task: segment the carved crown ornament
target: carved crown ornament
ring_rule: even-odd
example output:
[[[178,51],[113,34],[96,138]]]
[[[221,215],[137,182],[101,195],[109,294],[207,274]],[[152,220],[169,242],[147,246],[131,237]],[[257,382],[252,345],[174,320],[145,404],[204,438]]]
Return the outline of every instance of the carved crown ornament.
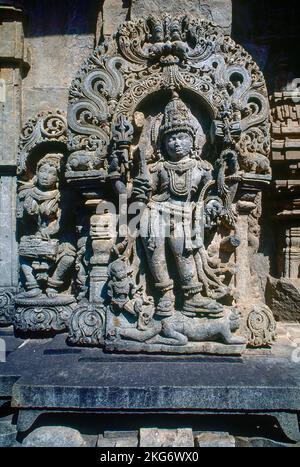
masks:
[[[53,111],[43,112],[28,120],[22,130],[19,141],[17,161],[17,172],[20,177],[28,170],[28,162],[32,153],[38,148],[42,146],[50,143],[50,146],[64,148],[64,153],[66,149],[67,137],[67,123],[66,114],[58,110],[54,112]]]

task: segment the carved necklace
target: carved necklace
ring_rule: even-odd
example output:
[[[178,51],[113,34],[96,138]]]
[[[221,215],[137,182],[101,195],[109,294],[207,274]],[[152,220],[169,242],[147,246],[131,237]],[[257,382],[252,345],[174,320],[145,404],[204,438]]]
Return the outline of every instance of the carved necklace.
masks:
[[[177,162],[165,161],[164,166],[168,174],[170,182],[170,189],[171,193],[177,196],[181,197],[189,195],[191,191],[192,181],[192,172],[195,166],[196,162],[190,159],[185,160]]]

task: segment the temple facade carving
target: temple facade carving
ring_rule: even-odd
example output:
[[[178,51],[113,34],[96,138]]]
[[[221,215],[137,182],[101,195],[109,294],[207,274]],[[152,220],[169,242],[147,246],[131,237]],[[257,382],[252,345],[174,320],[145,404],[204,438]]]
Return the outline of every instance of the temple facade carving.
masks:
[[[299,1],[217,0],[78,0],[71,2],[0,0],[0,446],[78,445],[109,448],[114,447],[295,446],[299,445],[300,240],[300,108]]]
[[[264,77],[251,56],[218,26],[204,19],[165,14],[126,21],[120,25],[116,33],[106,37],[83,64],[69,88],[69,106],[67,116],[60,111],[41,113],[27,122],[20,139],[18,158],[18,202],[19,288],[11,314],[11,322],[20,332],[43,333],[67,330],[69,344],[104,346],[107,351],[239,354],[248,346],[271,345],[274,336],[275,322],[255,284],[255,272],[250,258],[259,249],[262,193],[271,182],[269,103]],[[266,330],[263,339],[256,335],[257,316],[261,317]]]

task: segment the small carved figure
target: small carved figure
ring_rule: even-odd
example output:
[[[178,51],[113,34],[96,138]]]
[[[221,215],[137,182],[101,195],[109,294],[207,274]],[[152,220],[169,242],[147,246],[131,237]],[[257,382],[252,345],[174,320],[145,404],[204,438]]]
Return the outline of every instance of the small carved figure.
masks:
[[[147,326],[140,328],[126,328],[120,331],[120,336],[124,339],[129,338],[136,341],[143,342],[149,341],[150,344],[161,344],[175,346],[183,346],[188,344],[188,342],[199,342],[220,341],[224,344],[233,345],[242,345],[246,343],[246,338],[233,334],[239,329],[240,317],[238,313],[234,310],[226,310],[223,316],[217,319],[213,319],[191,318],[179,312],[175,312],[173,316],[164,319],[160,322],[156,322],[149,317],[147,321]]]
[[[134,314],[132,300],[136,291],[136,287],[132,279],[125,263],[122,259],[118,259],[109,265],[109,273],[108,292],[107,290],[108,295],[111,299],[111,305],[116,311],[120,311],[124,309]]]
[[[101,167],[102,160],[100,156],[99,156],[93,152],[90,153],[82,151],[77,151],[70,156],[66,165],[66,171],[72,172],[73,171],[86,171],[99,170]]]
[[[250,154],[246,156],[241,156],[240,161],[241,169],[251,173],[259,174],[264,175],[269,175],[272,173],[271,170],[270,163],[269,159],[265,156],[261,154],[257,153],[253,154]]]
[[[230,313],[225,314],[222,318],[203,321],[201,318],[191,318],[178,314],[175,320],[175,316],[164,321],[162,328],[161,335],[168,340],[165,344],[181,345],[185,345],[189,342],[187,341],[198,342],[219,340],[225,344],[237,345],[246,344],[246,339],[241,336],[235,336],[233,333],[239,329],[239,315],[235,312],[231,311]]]
[[[60,192],[58,188],[62,154],[48,154],[40,160],[37,166],[37,173],[31,182],[23,184],[19,191],[19,215],[22,221],[22,234],[19,249],[21,260],[21,268],[25,278],[25,290],[24,297],[30,298],[39,296],[45,291],[50,298],[56,296],[64,285],[64,281],[68,272],[73,265],[75,257],[75,249],[68,241],[64,242],[59,238],[61,221]]]

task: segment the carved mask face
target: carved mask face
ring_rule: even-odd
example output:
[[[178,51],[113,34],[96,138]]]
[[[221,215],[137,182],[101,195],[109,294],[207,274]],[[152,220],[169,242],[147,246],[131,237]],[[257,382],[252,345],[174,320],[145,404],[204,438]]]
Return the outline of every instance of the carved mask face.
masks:
[[[169,157],[172,161],[178,161],[185,157],[189,155],[192,149],[193,145],[193,138],[189,133],[181,131],[182,132],[176,132],[167,134],[165,138],[165,148],[167,153]]]
[[[39,167],[37,175],[38,185],[42,188],[50,189],[55,188],[56,184],[58,180],[58,176],[57,169],[53,166],[48,163],[45,163]]]
[[[114,265],[113,271],[113,275],[116,280],[121,280],[126,278],[127,276],[127,269],[125,265],[119,264],[121,265],[117,264],[119,265]]]

